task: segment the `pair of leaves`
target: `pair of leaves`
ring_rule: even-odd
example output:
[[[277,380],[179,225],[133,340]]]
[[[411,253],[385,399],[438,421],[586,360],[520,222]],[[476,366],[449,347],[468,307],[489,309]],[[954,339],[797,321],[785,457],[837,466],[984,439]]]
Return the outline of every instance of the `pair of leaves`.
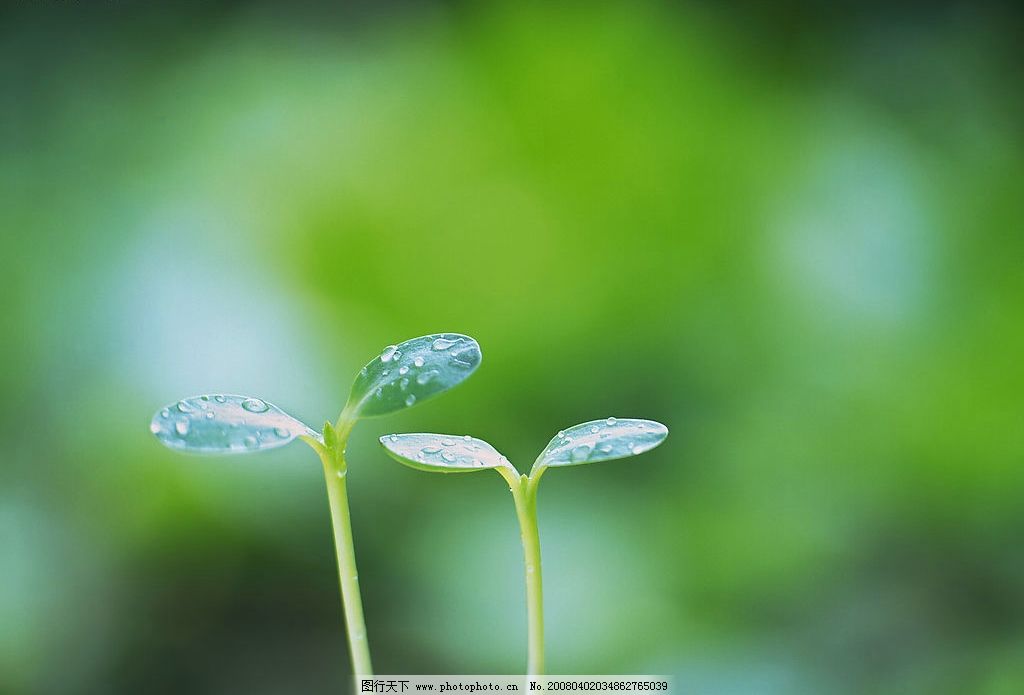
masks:
[[[383,415],[410,407],[452,388],[470,376],[481,363],[481,351],[476,341],[465,335],[450,333],[423,336],[387,347],[360,371],[352,387],[344,412],[349,419]],[[303,435],[320,438],[319,433],[275,406],[259,398],[224,394],[212,394],[183,399],[158,411],[151,421],[150,429],[163,444],[173,449],[201,453],[243,453],[283,446]]]
[[[667,437],[668,429],[662,424],[651,420],[607,418],[583,423],[558,433],[536,459],[533,467],[535,471],[548,467],[577,465],[618,459],[640,454],[657,446]],[[507,459],[486,442],[466,435],[462,437],[434,434],[393,434],[380,438],[381,443],[392,457],[404,464],[420,470],[447,473],[467,472],[511,466]]]

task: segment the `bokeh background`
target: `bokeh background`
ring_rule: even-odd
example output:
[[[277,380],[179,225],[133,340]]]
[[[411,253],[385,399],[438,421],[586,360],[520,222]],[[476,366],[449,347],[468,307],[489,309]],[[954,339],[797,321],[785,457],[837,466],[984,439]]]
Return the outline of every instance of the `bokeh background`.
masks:
[[[0,95],[3,327],[0,349],[0,693],[323,693],[344,691],[348,670],[327,508],[319,462],[301,444],[247,458],[195,458],[164,451],[146,430],[152,412],[181,396],[213,391],[259,395],[314,424],[336,417],[355,372],[387,343],[438,330],[471,333],[484,345],[484,363],[473,379],[441,399],[356,428],[351,445],[351,505],[375,666],[382,673],[519,673],[525,662],[525,616],[518,531],[509,494],[497,476],[432,477],[394,464],[374,441],[388,431],[468,432],[489,440],[524,469],[558,428],[606,415],[650,417],[670,425],[669,442],[639,459],[549,473],[539,497],[552,673],[672,673],[685,693],[1024,693],[1024,104],[1020,8],[1012,3],[832,4],[793,0],[783,3],[355,3],[336,5],[14,2],[0,12]]]

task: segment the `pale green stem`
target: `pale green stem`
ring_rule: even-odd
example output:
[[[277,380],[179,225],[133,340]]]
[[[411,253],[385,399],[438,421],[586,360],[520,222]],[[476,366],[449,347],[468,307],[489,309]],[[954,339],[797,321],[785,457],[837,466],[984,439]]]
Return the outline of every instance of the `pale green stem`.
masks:
[[[520,526],[524,557],[528,628],[528,656],[527,671],[528,675],[542,675],[544,671],[544,628],[542,574],[540,541],[537,520],[537,483],[540,476],[532,477],[507,475],[510,485]]]
[[[345,438],[339,437],[336,446],[318,449],[322,459],[330,507],[336,549],[341,595],[353,669],[356,676],[373,675],[358,579],[347,493],[347,466],[344,456]]]

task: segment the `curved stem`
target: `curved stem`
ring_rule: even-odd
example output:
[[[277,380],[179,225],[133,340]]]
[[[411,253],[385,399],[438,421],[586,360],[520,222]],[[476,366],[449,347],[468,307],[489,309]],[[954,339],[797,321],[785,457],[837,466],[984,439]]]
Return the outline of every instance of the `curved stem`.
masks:
[[[341,594],[352,665],[356,676],[373,675],[358,579],[358,574],[355,557],[347,492],[347,466],[344,456],[345,439],[339,439],[334,446],[327,447],[321,452],[330,507],[336,550]]]
[[[537,495],[537,478],[530,478],[522,474],[516,479],[510,480],[510,486],[513,496],[520,526],[524,557],[528,628],[528,675],[542,675],[544,671],[544,636],[543,597],[541,555],[536,503]]]

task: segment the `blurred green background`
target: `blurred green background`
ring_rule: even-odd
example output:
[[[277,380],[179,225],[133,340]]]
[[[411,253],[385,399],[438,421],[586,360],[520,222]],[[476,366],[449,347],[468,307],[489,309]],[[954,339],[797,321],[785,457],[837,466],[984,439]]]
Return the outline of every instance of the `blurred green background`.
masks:
[[[832,5],[794,0],[768,8],[754,3],[363,3],[329,6],[230,3],[152,7],[128,3],[14,3],[0,12],[0,185],[3,215],[3,339],[0,345],[0,693],[323,693],[343,691],[348,670],[322,471],[303,445],[245,458],[191,458],[163,450],[146,430],[152,412],[173,399],[210,390],[260,395],[314,424],[337,415],[355,372],[385,344],[432,331],[465,331],[481,341],[485,361],[475,377],[442,399],[356,428],[350,448],[355,534],[374,662],[380,673],[517,673],[525,663],[525,614],[518,532],[509,493],[498,476],[435,477],[405,469],[383,456],[374,438],[390,431],[468,432],[490,441],[524,470],[558,428],[606,415],[657,418],[673,431],[666,445],[636,460],[549,473],[539,499],[552,673],[673,673],[685,693],[1024,693],[1024,107],[1020,7],[973,3]]]

